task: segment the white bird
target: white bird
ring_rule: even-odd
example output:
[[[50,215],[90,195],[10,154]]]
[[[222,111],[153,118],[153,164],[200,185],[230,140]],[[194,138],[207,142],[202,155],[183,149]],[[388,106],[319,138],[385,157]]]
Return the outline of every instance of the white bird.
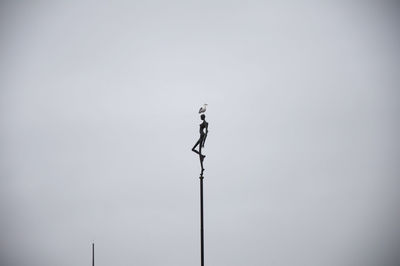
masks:
[[[200,113],[204,113],[206,110],[208,104],[204,104],[203,107],[200,108],[199,113],[200,115]]]

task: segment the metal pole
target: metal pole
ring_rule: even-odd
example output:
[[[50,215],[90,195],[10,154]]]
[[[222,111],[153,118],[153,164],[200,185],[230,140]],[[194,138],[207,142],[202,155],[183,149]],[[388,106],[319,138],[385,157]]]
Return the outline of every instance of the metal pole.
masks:
[[[94,243],[92,243],[92,266],[96,265],[95,264],[94,259]]]
[[[200,177],[200,214],[201,222],[200,220],[201,232],[201,266],[204,266],[204,224],[203,205],[203,180],[204,178],[202,174]]]

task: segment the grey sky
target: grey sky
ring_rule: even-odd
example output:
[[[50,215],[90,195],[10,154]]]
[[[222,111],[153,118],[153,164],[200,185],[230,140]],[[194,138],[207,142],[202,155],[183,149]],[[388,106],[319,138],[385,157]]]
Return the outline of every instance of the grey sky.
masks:
[[[335,1],[214,1],[131,1],[103,3],[96,1],[38,1],[2,2],[0,14],[1,40],[0,47],[0,193],[0,259],[3,266],[62,266],[90,264],[90,243],[95,240],[97,265],[186,266],[199,264],[199,230],[198,159],[190,150],[198,137],[198,107],[208,102],[207,118],[210,131],[205,150],[205,202],[206,264],[222,266],[392,266],[399,265],[398,249],[400,245],[399,214],[399,76],[399,6],[385,1]]]

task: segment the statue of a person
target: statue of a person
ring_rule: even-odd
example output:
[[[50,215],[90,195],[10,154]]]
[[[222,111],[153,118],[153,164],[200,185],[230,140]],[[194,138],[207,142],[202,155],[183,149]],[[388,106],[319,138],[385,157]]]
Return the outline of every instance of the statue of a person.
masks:
[[[200,125],[200,131],[199,129],[200,135],[199,140],[196,142],[192,149],[192,151],[198,154],[199,156],[202,172],[204,171],[203,164],[204,159],[206,156],[201,153],[202,149],[203,148],[207,137],[208,131],[208,124],[205,119],[205,115],[203,113],[200,117],[203,121]],[[198,145],[200,149],[196,150],[196,148]]]

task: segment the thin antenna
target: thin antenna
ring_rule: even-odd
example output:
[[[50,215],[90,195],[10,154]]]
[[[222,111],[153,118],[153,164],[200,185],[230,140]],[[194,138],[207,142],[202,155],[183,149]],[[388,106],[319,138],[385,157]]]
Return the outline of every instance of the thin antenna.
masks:
[[[94,255],[94,243],[92,243],[92,266],[96,265],[95,264]]]

